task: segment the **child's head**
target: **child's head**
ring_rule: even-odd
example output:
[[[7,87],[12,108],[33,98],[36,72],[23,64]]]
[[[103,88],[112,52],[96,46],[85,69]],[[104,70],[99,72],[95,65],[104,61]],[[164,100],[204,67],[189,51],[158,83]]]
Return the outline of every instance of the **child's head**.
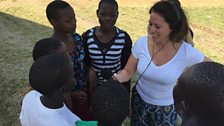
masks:
[[[103,126],[117,126],[121,125],[123,121],[127,116],[129,112],[129,94],[127,90],[123,85],[116,81],[112,80],[108,80],[108,81],[101,85],[97,87],[94,91],[92,95],[91,102],[92,112],[97,121]]]
[[[178,80],[178,83],[174,89],[174,95],[179,93],[175,93],[177,92],[181,92],[181,96],[174,96],[174,98],[177,97],[182,97],[184,104],[185,108],[183,117],[183,126],[193,126],[193,124],[188,124],[192,121],[188,121],[191,120],[195,120],[191,122],[197,122],[197,126],[209,126],[224,125],[224,66],[221,64],[213,62],[204,62],[192,66],[183,73]]]
[[[34,61],[39,58],[46,55],[57,53],[66,53],[67,49],[65,44],[64,43],[52,38],[44,38],[46,39],[42,39],[37,42],[34,47],[32,52],[33,54],[33,59]]]
[[[110,29],[114,28],[114,26],[118,17],[118,2],[117,4],[116,0],[101,0],[99,3],[97,11],[97,16],[100,24],[102,28],[106,29]]]
[[[46,14],[49,21],[53,26],[55,30],[59,30],[59,31],[67,33],[74,33],[76,30],[76,20],[75,13],[73,9],[67,2],[63,1],[62,1],[56,0],[58,1],[53,1],[50,3],[48,5],[46,9]]]
[[[29,76],[29,80],[31,87],[35,90],[36,90],[45,96],[49,96],[56,92],[57,91],[61,91],[61,89],[67,90],[71,88],[74,83],[73,75],[73,71],[72,67],[73,67],[72,63],[68,56],[64,54],[51,54],[53,55],[48,55],[38,58],[32,65],[30,69]]]
[[[181,4],[179,0],[160,0],[163,1],[167,1],[175,5],[177,5],[181,7]]]

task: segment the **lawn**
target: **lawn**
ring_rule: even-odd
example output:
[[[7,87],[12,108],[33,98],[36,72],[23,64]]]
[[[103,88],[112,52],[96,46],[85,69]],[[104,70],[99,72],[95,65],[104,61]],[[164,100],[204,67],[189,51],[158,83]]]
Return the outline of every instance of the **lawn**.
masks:
[[[27,90],[28,80],[28,71],[32,62],[32,58],[31,52],[35,42],[42,38],[50,36],[52,32],[52,28],[48,22],[45,15],[45,9],[50,0],[0,0],[0,114],[1,112],[0,121],[0,126],[20,126],[18,118],[20,109],[20,103]],[[195,47],[201,51],[207,56],[213,60],[220,63],[224,63],[224,0],[181,0],[183,8],[184,8],[188,16],[190,25],[194,32],[194,37]],[[149,8],[155,0],[119,0],[119,18],[117,22],[117,26],[127,31],[130,35],[133,41],[142,35],[146,34],[146,30],[148,18],[148,12]],[[95,12],[96,10],[98,0],[70,0],[69,3],[71,3],[76,13],[77,19],[77,32],[81,34],[83,32],[87,29],[99,24],[98,23]]]

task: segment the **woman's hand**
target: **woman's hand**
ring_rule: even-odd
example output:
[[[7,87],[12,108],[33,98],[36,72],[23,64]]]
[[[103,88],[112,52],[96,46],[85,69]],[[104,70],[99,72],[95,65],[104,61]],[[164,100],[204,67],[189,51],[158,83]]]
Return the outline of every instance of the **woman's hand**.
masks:
[[[131,53],[131,56],[130,56],[128,61],[124,69],[117,73],[114,73],[112,77],[113,79],[119,81],[121,83],[129,81],[132,77],[136,70],[138,61]]]
[[[112,79],[116,80],[117,81],[118,81],[117,77],[117,73],[115,73],[112,75]]]

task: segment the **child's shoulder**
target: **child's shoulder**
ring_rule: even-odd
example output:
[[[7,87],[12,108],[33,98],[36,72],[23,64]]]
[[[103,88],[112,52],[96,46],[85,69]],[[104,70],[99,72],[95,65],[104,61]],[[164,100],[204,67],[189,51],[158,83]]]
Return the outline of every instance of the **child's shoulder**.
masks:
[[[28,92],[24,97],[25,98],[29,98],[32,97],[30,98],[37,97],[41,96],[41,95],[38,91],[34,90],[32,90]]]
[[[72,37],[78,39],[82,38],[80,37],[82,36],[77,33],[72,33]]]
[[[81,41],[81,37],[78,33],[74,33],[72,34],[71,34],[73,39],[77,41]]]
[[[89,29],[88,29],[82,34],[87,34],[95,31],[98,26],[94,26],[96,27],[93,27]]]
[[[117,33],[124,33],[128,35],[128,34],[125,30],[118,28],[120,27],[115,27],[117,31]]]
[[[35,90],[32,90],[28,92],[24,97],[22,103],[23,106],[25,106],[29,104],[30,106],[30,103],[34,103],[36,100],[42,96],[42,94],[41,94]]]
[[[84,32],[83,31],[82,37],[85,41],[86,38],[88,38],[94,35],[96,30],[97,25],[96,27],[95,25],[95,27],[93,27],[89,29]]]
[[[131,39],[130,35],[124,30],[117,27],[116,26],[117,35],[120,37],[125,37],[125,39]]]

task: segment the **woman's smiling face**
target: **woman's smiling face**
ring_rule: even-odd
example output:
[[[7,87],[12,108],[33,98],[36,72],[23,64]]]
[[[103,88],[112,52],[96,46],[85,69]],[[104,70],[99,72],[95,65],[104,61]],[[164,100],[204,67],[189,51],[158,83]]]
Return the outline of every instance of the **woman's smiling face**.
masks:
[[[173,30],[171,30],[169,25],[162,16],[157,13],[152,11],[152,13],[150,15],[148,27],[148,32],[152,38],[153,41],[156,42],[163,42],[168,40],[171,32]]]

